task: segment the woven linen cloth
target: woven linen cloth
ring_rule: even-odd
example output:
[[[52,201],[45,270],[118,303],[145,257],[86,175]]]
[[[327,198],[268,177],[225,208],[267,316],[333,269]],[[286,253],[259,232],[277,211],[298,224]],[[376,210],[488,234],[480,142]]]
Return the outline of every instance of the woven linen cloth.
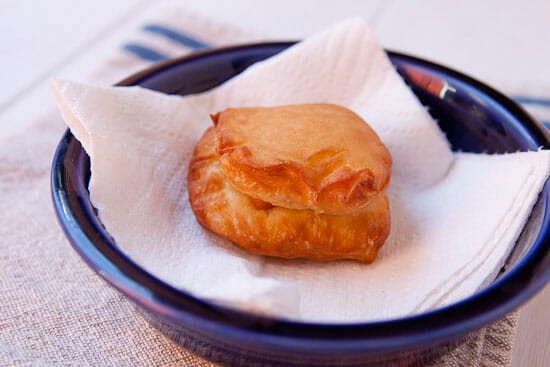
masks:
[[[170,365],[211,366],[215,365],[192,354],[174,343],[144,321],[131,303],[102,281],[79,257],[65,238],[56,220],[50,197],[50,171],[53,154],[65,128],[58,114],[52,110],[38,120],[23,133],[0,142],[0,260],[0,365]],[[106,84],[114,82],[154,61],[192,51],[193,49],[246,42],[259,39],[240,30],[189,14],[182,10],[172,9],[137,28],[133,38],[111,57],[103,61],[89,79]],[[431,361],[405,361],[394,365],[413,366],[505,366],[510,364],[517,323],[517,312],[502,320],[468,336],[462,344],[450,353]]]

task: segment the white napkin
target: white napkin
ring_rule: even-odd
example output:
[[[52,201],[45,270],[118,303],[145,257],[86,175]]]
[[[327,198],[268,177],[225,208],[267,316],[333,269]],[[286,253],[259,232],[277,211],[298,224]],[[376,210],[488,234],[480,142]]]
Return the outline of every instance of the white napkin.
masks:
[[[400,78],[362,20],[354,19],[342,23],[293,47],[270,59],[256,64],[243,73],[210,92],[186,97],[168,96],[136,87],[96,87],[62,81],[52,81],[52,90],[65,120],[91,157],[91,196],[105,226],[125,252],[147,270],[169,283],[206,299],[290,319],[324,322],[351,322],[393,318],[413,314],[447,304],[472,294],[487,279],[494,276],[511,249],[548,175],[550,157],[547,151],[494,155],[452,153],[442,133]],[[369,265],[348,261],[321,263],[298,260],[278,260],[248,254],[196,223],[187,198],[187,166],[195,143],[210,124],[209,115],[227,107],[276,105],[303,102],[328,102],[340,104],[352,109],[372,125],[389,148],[394,160],[393,174],[389,192],[392,217],[391,233],[377,260]]]

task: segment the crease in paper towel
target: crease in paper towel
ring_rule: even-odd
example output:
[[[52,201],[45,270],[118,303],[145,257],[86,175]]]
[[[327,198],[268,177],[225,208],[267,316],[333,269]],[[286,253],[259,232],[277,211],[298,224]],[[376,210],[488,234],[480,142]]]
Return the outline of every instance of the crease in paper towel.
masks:
[[[95,87],[60,81],[51,82],[54,95],[65,120],[91,157],[91,196],[103,222],[120,247],[139,264],[158,277],[197,296],[245,309],[291,319],[320,322],[360,322],[399,317],[449,303],[473,293],[481,283],[507,256],[548,174],[548,151],[495,155],[452,153],[442,132],[398,75],[362,20],[354,19],[339,24],[294,46],[272,58],[254,65],[241,74],[209,92],[185,97],[169,96],[135,87]],[[392,216],[392,230],[376,261],[369,265],[348,261],[318,263],[301,260],[279,260],[249,254],[200,226],[195,220],[187,198],[187,168],[195,143],[210,123],[208,115],[228,107],[276,105],[307,102],[329,102],[349,107],[369,122],[389,148],[393,158],[393,174],[389,194]],[[501,218],[508,218],[506,230],[495,237]]]
[[[509,211],[502,213],[502,218],[496,218],[497,224],[489,238],[480,248],[474,259],[479,260],[466,263],[453,274],[452,281],[445,282],[435,287],[431,293],[414,309],[415,313],[431,309],[448,304],[451,300],[456,301],[467,296],[473,288],[477,289],[488,280],[494,279],[508,257],[511,248],[504,246],[499,250],[498,244],[514,243],[519,236],[530,214],[530,210],[522,210],[525,202],[532,202],[537,196],[540,191],[540,187],[537,183],[540,177],[546,177],[548,170],[548,163],[544,163],[533,167],[529,165],[524,167],[526,171],[520,176],[523,180],[519,185]],[[486,260],[492,257],[500,260],[498,262],[492,263],[487,266]],[[473,277],[477,272],[483,274],[486,279]],[[473,155],[466,155],[463,159],[469,159]],[[473,279],[476,284],[469,284]]]

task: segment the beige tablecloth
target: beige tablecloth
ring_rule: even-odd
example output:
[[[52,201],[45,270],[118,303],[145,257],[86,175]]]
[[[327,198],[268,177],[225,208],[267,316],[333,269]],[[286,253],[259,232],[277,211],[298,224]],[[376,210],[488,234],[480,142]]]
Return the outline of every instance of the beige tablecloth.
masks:
[[[197,357],[175,344],[145,322],[129,302],[106,284],[82,261],[66,240],[55,218],[50,196],[50,167],[55,148],[65,128],[57,112],[53,111],[39,118],[28,130],[19,135],[0,142],[0,365],[106,365],[115,366],[168,365],[209,366],[214,365]],[[96,82],[111,83],[143,67],[156,57],[182,54],[197,46],[162,30],[164,26],[190,36],[209,46],[243,42],[258,38],[232,27],[191,15],[182,10],[174,9],[155,18],[135,30],[135,35],[120,50],[114,50],[113,56],[98,65],[98,70],[89,77]],[[512,315],[469,336],[465,343],[449,354],[429,363],[430,366],[505,366],[510,364],[518,314]],[[144,45],[156,51],[156,55],[145,53],[134,45]],[[410,361],[400,365],[422,365]]]

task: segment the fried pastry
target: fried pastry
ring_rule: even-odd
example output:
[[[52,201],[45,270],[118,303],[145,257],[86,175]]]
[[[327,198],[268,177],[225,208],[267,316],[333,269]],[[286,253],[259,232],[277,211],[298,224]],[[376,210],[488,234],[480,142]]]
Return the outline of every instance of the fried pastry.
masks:
[[[239,191],[277,206],[295,209],[310,209],[318,212],[337,215],[349,213],[364,207],[386,190],[390,177],[391,158],[389,152],[372,129],[358,115],[343,107],[330,104],[303,104],[279,107],[228,109],[213,116],[217,139],[217,147],[223,169],[227,179]]]
[[[385,192],[390,177],[391,157],[375,133],[356,115],[340,106],[321,104],[308,104],[282,107],[229,109],[212,116],[215,126],[208,129],[197,144],[189,168],[188,182],[190,202],[198,222],[251,253],[286,258],[302,258],[324,261],[340,259],[352,259],[372,263],[389,233],[390,225],[389,205]]]

